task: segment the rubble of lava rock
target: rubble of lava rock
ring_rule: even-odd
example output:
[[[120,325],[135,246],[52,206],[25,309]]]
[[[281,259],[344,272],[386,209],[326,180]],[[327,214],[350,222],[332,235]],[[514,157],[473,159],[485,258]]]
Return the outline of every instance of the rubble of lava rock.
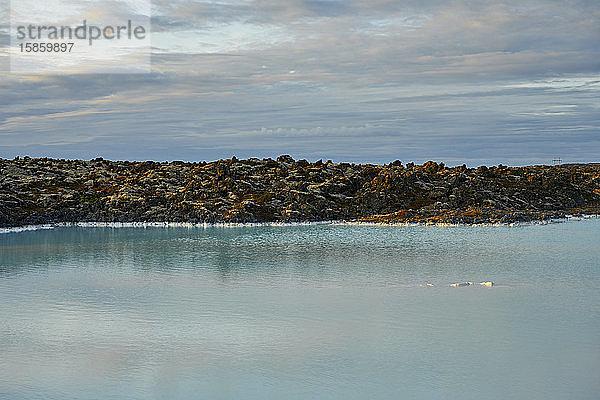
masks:
[[[464,224],[524,222],[559,218],[572,214],[597,214],[600,209],[600,164],[567,164],[558,166],[494,167],[449,167],[430,161],[422,165],[403,164],[399,161],[384,165],[337,163],[317,161],[295,160],[287,155],[272,159],[227,159],[209,163],[108,161],[100,158],[89,161],[30,158],[0,159],[0,227],[66,222],[166,222],[217,223],[340,221],[357,221],[387,223],[441,223]]]

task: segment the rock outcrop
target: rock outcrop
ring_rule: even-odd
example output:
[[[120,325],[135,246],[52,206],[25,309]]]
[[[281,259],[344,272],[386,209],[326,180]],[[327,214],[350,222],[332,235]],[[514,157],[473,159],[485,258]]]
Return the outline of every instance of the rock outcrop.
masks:
[[[478,285],[487,287],[491,287],[495,284],[491,281],[476,282],[472,282],[468,281],[470,282],[463,282],[453,283],[448,286],[453,287],[462,287]]]
[[[0,159],[0,227],[45,223],[98,221],[109,222],[149,222],[156,221],[208,223],[287,222],[337,220],[394,223],[398,222],[471,224],[484,223],[505,223],[542,220],[563,217],[568,214],[597,214],[600,209],[600,164],[575,164],[556,166],[507,167],[503,166],[468,168],[464,165],[452,168],[430,161],[422,165],[402,164],[399,160],[387,165],[357,164],[296,160],[289,156],[280,156],[277,160],[252,158],[243,160],[232,158],[209,163],[108,161],[100,158],[88,161],[41,158]]]

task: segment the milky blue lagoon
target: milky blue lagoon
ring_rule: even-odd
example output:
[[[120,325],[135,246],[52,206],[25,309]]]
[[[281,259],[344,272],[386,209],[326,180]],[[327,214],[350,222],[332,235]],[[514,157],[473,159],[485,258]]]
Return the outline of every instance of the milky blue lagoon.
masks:
[[[64,227],[47,230],[0,234],[0,399],[562,399],[598,399],[600,387],[600,219],[551,224],[514,227],[361,226],[341,225],[231,227],[110,228]],[[452,282],[493,280],[497,286],[447,287]]]

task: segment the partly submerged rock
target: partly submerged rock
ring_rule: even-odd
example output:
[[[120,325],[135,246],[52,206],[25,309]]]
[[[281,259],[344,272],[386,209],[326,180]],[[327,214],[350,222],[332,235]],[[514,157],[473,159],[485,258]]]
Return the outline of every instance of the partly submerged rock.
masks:
[[[473,282],[461,282],[457,283],[453,283],[448,286],[455,287],[461,287],[470,286],[474,284]]]
[[[477,283],[475,282],[465,282],[453,283],[448,286],[455,287],[463,287],[468,286],[479,285],[483,286],[490,287],[494,286],[494,283],[491,281],[485,281]]]

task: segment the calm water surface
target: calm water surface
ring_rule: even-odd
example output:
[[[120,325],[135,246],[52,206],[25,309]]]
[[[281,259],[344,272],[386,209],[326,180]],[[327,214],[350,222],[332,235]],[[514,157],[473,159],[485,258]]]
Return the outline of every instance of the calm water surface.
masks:
[[[0,234],[0,399],[599,399],[600,384],[600,219],[538,226],[502,227],[283,226],[219,228],[91,228],[67,227],[38,231]],[[495,281],[496,287],[447,287],[452,281]]]

